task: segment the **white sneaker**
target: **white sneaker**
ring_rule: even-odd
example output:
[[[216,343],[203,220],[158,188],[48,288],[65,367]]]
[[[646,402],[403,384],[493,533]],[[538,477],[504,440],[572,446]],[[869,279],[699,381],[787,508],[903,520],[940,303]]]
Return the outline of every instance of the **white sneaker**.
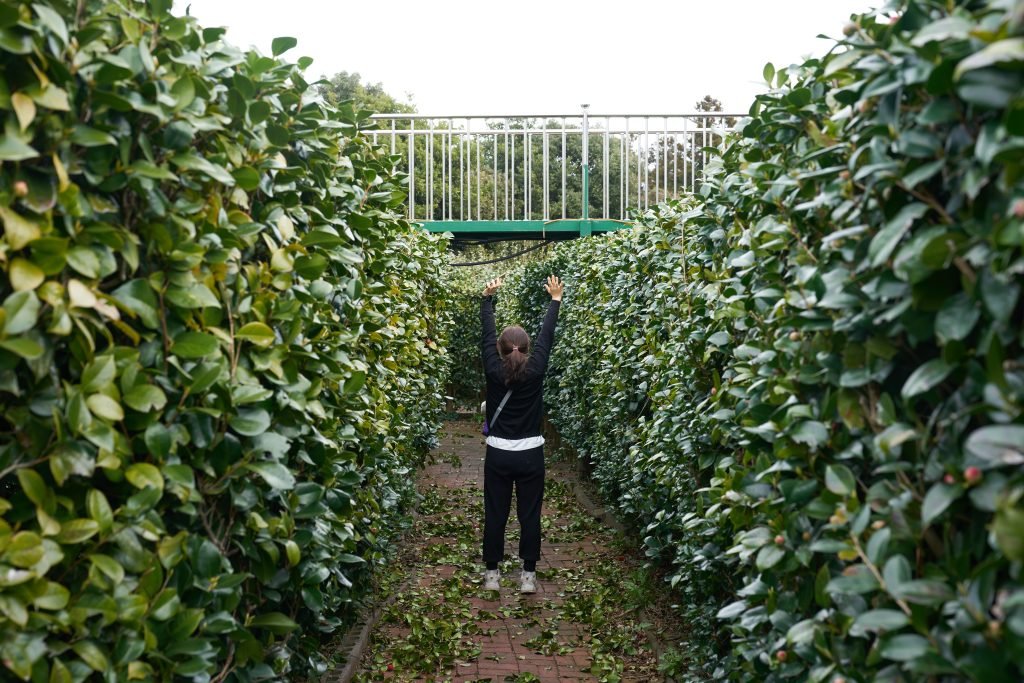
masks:
[[[500,578],[500,570],[486,570],[484,577],[484,590],[492,591],[496,591],[500,590],[500,586],[499,582]]]
[[[536,573],[534,572],[523,571],[521,576],[520,587],[520,593],[527,594],[531,594],[536,593]]]

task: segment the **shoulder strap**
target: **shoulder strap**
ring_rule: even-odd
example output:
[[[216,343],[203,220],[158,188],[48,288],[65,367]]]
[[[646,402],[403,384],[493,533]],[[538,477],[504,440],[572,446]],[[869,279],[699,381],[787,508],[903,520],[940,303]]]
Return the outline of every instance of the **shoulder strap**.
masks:
[[[512,393],[512,389],[509,389],[504,396],[502,400],[497,408],[489,426],[492,429],[497,420],[499,415]]]

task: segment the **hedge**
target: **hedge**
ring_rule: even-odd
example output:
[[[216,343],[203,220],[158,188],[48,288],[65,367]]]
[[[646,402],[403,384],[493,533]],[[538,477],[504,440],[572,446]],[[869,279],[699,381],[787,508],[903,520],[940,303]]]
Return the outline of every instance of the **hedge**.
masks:
[[[310,60],[289,64],[276,57],[296,44],[292,38],[275,39],[271,58],[223,43],[223,29],[203,29],[192,18],[172,16],[170,0],[0,2],[0,103],[5,125],[0,147],[0,302],[0,656],[8,676],[34,681],[133,680],[257,681],[293,676],[324,666],[323,640],[350,621],[398,512],[411,495],[409,471],[438,426],[448,361],[444,350],[449,323],[442,286],[444,241],[413,228],[392,211],[404,198],[394,159],[369,142],[367,113],[328,107],[314,97],[302,75]]]
[[[881,13],[855,17],[828,55],[764,74],[772,86],[709,165],[702,197],[647,213],[632,232],[560,246],[553,264],[529,266],[508,288],[500,305],[508,319],[540,320],[535,281],[550,270],[568,282],[547,392],[548,409],[557,427],[595,466],[595,476],[609,499],[644,535],[648,553],[667,562],[682,612],[693,630],[687,677],[753,681],[1015,681],[1024,678],[1024,310],[1020,296],[1024,270],[1024,16],[1018,3],[902,0]]]

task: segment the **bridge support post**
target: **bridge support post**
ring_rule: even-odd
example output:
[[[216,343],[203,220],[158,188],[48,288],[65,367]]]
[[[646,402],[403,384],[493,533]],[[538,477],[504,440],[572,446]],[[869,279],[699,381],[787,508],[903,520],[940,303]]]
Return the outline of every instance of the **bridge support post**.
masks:
[[[581,216],[584,223],[581,224],[581,235],[583,234],[584,226],[589,220],[589,121],[588,114],[589,104],[582,104],[582,199],[582,211]],[[589,234],[589,228],[586,233]]]

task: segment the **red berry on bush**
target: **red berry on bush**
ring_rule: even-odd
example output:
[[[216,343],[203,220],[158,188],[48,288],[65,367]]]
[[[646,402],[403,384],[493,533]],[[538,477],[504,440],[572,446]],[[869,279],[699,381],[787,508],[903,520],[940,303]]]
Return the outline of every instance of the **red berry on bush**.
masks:
[[[969,466],[964,471],[964,480],[970,485],[978,483],[982,478],[982,472],[977,466]]]
[[[956,480],[954,476],[952,474],[948,473],[944,476],[944,478],[943,479],[945,483],[950,485],[954,484]]]
[[[1024,218],[1024,198],[1021,198],[1014,201],[1011,207],[1011,213],[1014,217],[1019,218]]]
[[[716,387],[712,387],[710,391],[710,393],[712,396],[716,395],[717,391],[717,389]]]
[[[785,541],[785,540],[784,536],[780,534],[781,535],[776,535],[774,541],[776,545],[780,546],[784,545]]]
[[[795,342],[800,340],[801,336],[799,332],[794,330],[789,334],[789,338],[790,340]]]
[[[29,188],[27,183],[23,180],[19,180],[14,182],[13,187],[14,194],[19,198],[27,196],[29,192]]]
[[[776,659],[780,662],[785,662],[788,657],[787,651],[783,650],[779,650],[776,654]]]

